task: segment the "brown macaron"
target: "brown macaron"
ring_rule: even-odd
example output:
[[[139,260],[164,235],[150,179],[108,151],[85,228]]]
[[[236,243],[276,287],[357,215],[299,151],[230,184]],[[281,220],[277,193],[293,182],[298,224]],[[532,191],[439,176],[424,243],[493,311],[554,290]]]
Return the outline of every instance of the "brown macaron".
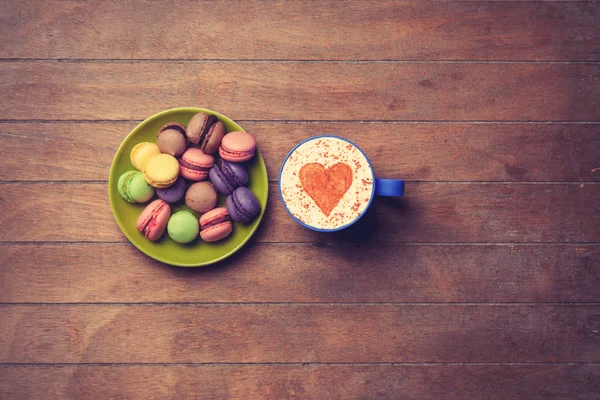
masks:
[[[171,122],[162,126],[159,130],[157,136],[157,144],[161,153],[168,154],[177,157],[183,153],[187,147],[186,130],[184,126],[176,122]]]
[[[218,151],[221,141],[226,132],[225,124],[215,116],[200,112],[193,116],[191,120],[189,121],[187,129],[187,136],[190,142],[194,144],[206,154],[213,154]]]
[[[185,195],[185,202],[188,208],[199,213],[204,213],[211,210],[216,206],[218,199],[218,195],[214,186],[209,181],[195,182],[189,187]]]

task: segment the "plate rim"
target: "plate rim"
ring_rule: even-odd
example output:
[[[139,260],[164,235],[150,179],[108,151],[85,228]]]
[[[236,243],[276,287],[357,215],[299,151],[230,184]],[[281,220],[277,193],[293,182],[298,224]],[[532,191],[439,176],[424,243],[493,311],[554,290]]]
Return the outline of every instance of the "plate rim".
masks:
[[[114,155],[109,172],[108,187],[107,185],[110,206],[112,215],[121,231],[131,244],[149,257],[160,262],[171,265],[181,267],[201,267],[211,265],[221,261],[231,256],[241,249],[254,235],[261,223],[268,204],[269,188],[268,172],[262,155],[257,148],[256,154],[263,165],[266,179],[265,204],[262,208],[255,225],[245,239],[227,253],[210,261],[197,263],[184,263],[171,260],[165,258],[160,255],[152,254],[145,249],[138,246],[130,237],[122,225],[121,221],[117,217],[115,211],[115,203],[117,200],[111,189],[111,185],[114,185],[117,179],[116,174],[116,161],[123,151],[126,141],[144,127],[148,123],[153,120],[174,112],[192,112],[194,113],[203,112],[214,115],[220,118],[231,122],[241,130],[246,131],[236,121],[218,112],[206,108],[196,107],[177,107],[158,112],[146,118],[134,127],[121,142]]]

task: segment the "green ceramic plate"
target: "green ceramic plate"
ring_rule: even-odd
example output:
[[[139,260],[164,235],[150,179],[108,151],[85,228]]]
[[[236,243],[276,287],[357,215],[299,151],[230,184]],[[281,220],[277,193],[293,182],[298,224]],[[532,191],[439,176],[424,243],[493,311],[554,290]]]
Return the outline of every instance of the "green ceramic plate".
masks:
[[[234,223],[233,233],[227,238],[221,241],[213,243],[205,243],[198,238],[190,244],[182,245],[171,240],[166,232],[160,240],[153,243],[136,230],[136,220],[147,203],[141,204],[129,204],[119,196],[117,188],[118,177],[125,172],[134,169],[130,161],[130,153],[135,144],[146,141],[156,142],[156,134],[159,128],[168,122],[178,122],[186,126],[193,115],[198,112],[203,112],[217,116],[225,125],[228,131],[243,130],[239,125],[225,116],[207,109],[189,107],[172,109],[161,112],[145,120],[129,133],[117,151],[112,164],[109,177],[109,198],[113,214],[120,228],[127,238],[140,250],[152,258],[168,264],[185,267],[205,266],[223,260],[238,251],[252,236],[261,222],[266,206],[268,194],[268,179],[264,160],[257,149],[255,157],[248,163],[249,177],[249,187],[257,197],[261,205],[261,214],[249,225]],[[172,212],[187,209],[183,201],[172,206]],[[225,196],[219,195],[219,205],[225,205]]]

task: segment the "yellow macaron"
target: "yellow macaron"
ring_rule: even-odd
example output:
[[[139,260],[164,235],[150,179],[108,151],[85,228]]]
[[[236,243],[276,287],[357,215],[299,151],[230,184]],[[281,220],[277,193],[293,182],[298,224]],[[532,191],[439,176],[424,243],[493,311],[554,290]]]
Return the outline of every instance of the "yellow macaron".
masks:
[[[144,167],[150,158],[160,154],[160,150],[157,144],[149,142],[142,142],[136,145],[135,145],[130,154],[130,159],[132,164],[134,168],[140,171],[143,171]]]
[[[159,154],[150,158],[143,169],[143,174],[146,181],[152,186],[156,188],[166,188],[174,184],[179,175],[179,163],[176,158],[168,154]]]

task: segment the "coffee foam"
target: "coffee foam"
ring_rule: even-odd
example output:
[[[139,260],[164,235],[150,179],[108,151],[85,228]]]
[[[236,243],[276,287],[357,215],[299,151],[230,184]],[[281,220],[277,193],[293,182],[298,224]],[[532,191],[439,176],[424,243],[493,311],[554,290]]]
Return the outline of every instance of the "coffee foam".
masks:
[[[282,197],[290,213],[305,224],[318,229],[336,229],[349,224],[355,220],[364,212],[368,205],[373,191],[373,173],[365,156],[357,147],[346,141],[332,137],[323,137],[314,139],[303,143],[289,156],[282,170],[280,178],[280,186]],[[328,216],[326,216],[302,186],[299,176],[300,169],[307,163],[320,163],[327,169],[338,163],[344,163],[351,167],[353,176],[352,184]]]

